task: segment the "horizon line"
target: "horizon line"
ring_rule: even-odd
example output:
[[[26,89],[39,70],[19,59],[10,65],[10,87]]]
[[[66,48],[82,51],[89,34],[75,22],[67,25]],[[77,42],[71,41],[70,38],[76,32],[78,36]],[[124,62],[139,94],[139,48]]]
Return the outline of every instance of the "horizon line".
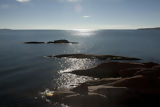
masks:
[[[160,28],[160,27],[140,27],[136,28],[99,28],[95,29],[91,28],[77,28],[67,29],[63,28],[65,29],[58,28],[60,29],[57,28],[53,29],[42,28],[44,29],[40,28],[37,28],[29,29],[25,28],[27,29],[23,28],[0,28],[0,30],[132,30],[145,29],[149,29],[147,28],[151,29],[149,28],[153,29],[156,28]]]

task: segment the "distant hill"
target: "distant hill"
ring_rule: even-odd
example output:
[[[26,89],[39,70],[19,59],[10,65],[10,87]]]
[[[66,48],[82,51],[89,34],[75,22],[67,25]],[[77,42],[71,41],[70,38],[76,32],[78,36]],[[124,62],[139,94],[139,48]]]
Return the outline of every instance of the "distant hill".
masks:
[[[11,31],[13,29],[0,29],[0,31]]]
[[[157,27],[153,28],[141,28],[137,30],[160,30],[160,27]]]

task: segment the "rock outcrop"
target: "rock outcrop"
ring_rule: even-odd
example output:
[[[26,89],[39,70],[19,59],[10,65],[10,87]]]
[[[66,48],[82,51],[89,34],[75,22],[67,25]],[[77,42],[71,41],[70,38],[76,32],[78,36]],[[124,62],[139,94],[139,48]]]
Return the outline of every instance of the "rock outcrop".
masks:
[[[145,106],[151,106],[156,103],[157,105],[155,106],[160,106],[159,102],[160,92],[160,65],[156,63],[148,62],[150,63],[128,63],[112,62],[108,62],[110,63],[105,63],[98,66],[90,69],[84,70],[73,71],[72,73],[79,74],[77,75],[82,75],[96,77],[101,77],[101,79],[89,81],[81,84],[78,86],[66,92],[67,91],[56,91],[53,96],[49,96],[48,98],[53,102],[57,102],[74,107],[107,107],[105,106],[114,107],[124,107]]]
[[[48,56],[46,57],[53,58],[64,58],[62,57],[70,58],[74,58],[81,59],[85,58],[92,59],[107,60],[141,60],[139,58],[125,57],[121,56],[109,55],[101,55],[87,54],[64,54],[60,55],[52,56]]]
[[[92,68],[84,70],[76,70],[69,73],[72,73],[78,75],[88,76],[97,78],[101,78],[114,77],[119,77],[121,76],[120,73],[121,75],[120,71],[122,70],[129,69],[134,68],[132,69],[138,68],[136,69],[140,68],[144,68],[145,66],[145,64],[141,63],[130,63],[114,62],[107,62],[109,63],[104,63]]]

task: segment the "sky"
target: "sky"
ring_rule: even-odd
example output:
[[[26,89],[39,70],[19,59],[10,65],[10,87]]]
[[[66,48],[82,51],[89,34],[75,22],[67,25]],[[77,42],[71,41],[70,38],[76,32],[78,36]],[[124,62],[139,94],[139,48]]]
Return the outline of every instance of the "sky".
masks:
[[[21,29],[133,29],[145,27],[156,27],[160,26],[160,0],[0,0],[0,28]]]

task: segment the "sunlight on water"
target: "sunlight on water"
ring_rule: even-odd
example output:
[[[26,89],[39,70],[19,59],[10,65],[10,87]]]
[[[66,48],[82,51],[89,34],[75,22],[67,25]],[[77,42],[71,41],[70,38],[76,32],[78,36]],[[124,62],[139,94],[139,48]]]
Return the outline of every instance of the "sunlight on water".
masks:
[[[76,70],[82,69],[86,69],[91,67],[95,65],[98,62],[95,60],[83,59],[69,58],[65,58],[61,60],[64,60],[60,63],[61,65],[62,70],[61,70],[58,72],[60,77],[59,78],[57,81],[57,83],[60,89],[61,88],[70,88],[74,87],[80,83],[82,83],[89,80],[93,80],[93,78],[84,76],[78,76],[74,74],[68,73],[66,72],[70,72]]]
[[[90,36],[95,35],[95,31],[97,30],[84,29],[75,29],[73,34],[71,35],[82,36]]]

